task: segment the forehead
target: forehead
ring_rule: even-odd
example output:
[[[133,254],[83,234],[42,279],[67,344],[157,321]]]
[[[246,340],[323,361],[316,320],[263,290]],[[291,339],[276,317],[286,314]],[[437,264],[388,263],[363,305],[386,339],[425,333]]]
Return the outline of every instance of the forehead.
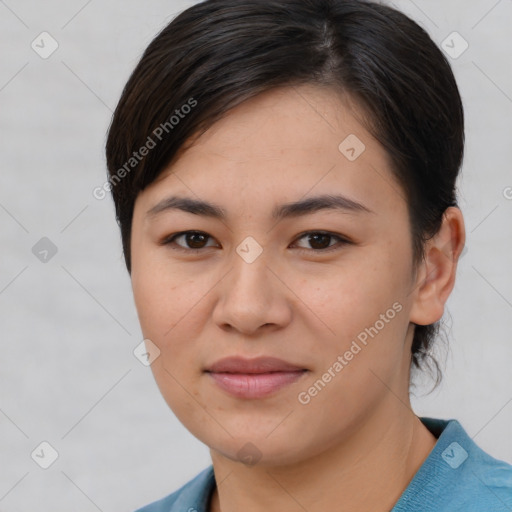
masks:
[[[342,96],[330,88],[305,85],[298,87],[285,87],[268,91],[244,102],[230,111],[199,138],[164,170],[148,191],[154,199],[172,191],[211,199],[225,197],[235,200],[234,191],[244,197],[244,205],[257,199],[279,195],[279,201],[296,200],[309,194],[338,192],[366,203],[371,210],[385,210],[388,203],[405,201],[404,195],[392,172],[389,156],[377,140],[366,130],[361,121],[361,109],[346,96]]]

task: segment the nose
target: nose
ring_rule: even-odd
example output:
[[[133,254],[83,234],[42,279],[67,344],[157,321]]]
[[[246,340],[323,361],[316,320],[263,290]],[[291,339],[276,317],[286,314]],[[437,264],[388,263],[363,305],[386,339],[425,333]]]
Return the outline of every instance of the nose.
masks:
[[[288,299],[290,293],[288,289],[277,276],[278,272],[266,265],[268,262],[264,251],[257,259],[249,263],[236,253],[233,258],[232,269],[217,286],[218,298],[213,311],[213,320],[220,328],[230,331],[237,331],[245,335],[253,335],[260,330],[284,328],[291,321],[291,303]]]

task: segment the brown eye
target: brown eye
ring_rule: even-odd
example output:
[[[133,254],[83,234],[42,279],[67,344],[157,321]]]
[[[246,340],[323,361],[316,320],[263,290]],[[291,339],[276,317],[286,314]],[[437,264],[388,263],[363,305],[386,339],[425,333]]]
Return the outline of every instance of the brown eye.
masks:
[[[208,237],[208,235],[206,235],[198,233],[192,233],[188,234],[184,234],[185,239],[187,244],[189,244],[190,248],[197,249],[202,248],[204,245],[205,241]]]
[[[206,244],[207,240],[211,238],[208,234],[202,232],[196,231],[187,231],[183,232],[177,233],[165,239],[160,243],[163,245],[171,245],[173,249],[188,251],[196,250],[200,250],[208,246]],[[180,239],[184,240],[184,244],[175,242]]]
[[[310,246],[310,248],[298,248],[302,250],[318,252],[326,252],[339,249],[339,247],[344,245],[352,243],[346,239],[332,233],[326,232],[315,232],[308,232],[301,235],[297,240],[305,239]],[[330,242],[337,239],[338,243],[333,244]]]
[[[309,237],[308,242],[313,245],[311,246],[315,249],[324,249],[330,246],[330,241],[334,238],[329,235],[323,234],[314,234],[312,235],[308,235]]]
[[[185,231],[169,236],[162,241],[161,245],[171,246],[172,250],[179,250],[189,252],[194,251],[198,252],[209,247],[214,247],[217,245],[207,245],[208,240],[213,238],[204,232],[196,231]],[[297,240],[305,239],[310,248],[299,247],[298,249],[302,251],[315,252],[327,252],[339,249],[344,245],[353,243],[338,235],[327,232],[311,231],[302,234]],[[181,238],[182,242],[178,242]]]

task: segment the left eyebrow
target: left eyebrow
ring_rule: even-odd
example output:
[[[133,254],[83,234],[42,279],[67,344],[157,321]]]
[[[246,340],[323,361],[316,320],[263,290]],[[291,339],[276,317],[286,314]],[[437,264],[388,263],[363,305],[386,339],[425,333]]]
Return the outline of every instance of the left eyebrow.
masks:
[[[364,205],[356,201],[341,195],[322,195],[294,202],[288,203],[275,207],[273,211],[273,219],[280,220],[287,218],[301,216],[322,210],[339,210],[348,213],[376,213]]]
[[[271,213],[274,220],[281,220],[287,218],[302,216],[322,210],[338,210],[350,213],[376,213],[364,205],[356,201],[341,195],[322,195],[276,206]],[[164,211],[175,210],[181,210],[192,214],[209,217],[221,220],[225,220],[227,217],[226,211],[218,205],[206,201],[183,197],[171,196],[161,201],[147,211],[146,215],[152,217]]]

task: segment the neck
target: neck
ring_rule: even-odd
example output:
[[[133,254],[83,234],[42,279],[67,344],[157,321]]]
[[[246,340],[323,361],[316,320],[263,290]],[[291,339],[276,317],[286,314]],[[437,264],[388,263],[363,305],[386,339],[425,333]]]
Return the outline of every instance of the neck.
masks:
[[[343,512],[390,511],[436,443],[436,439],[413,413],[400,401],[393,415],[376,413],[373,418],[357,428],[340,443],[317,455],[292,466],[246,466],[225,457],[216,451],[211,450],[212,459],[217,485],[212,497],[210,512],[233,512],[241,510],[248,512],[267,512],[271,510],[284,510],[292,512],[313,512],[333,509]]]

